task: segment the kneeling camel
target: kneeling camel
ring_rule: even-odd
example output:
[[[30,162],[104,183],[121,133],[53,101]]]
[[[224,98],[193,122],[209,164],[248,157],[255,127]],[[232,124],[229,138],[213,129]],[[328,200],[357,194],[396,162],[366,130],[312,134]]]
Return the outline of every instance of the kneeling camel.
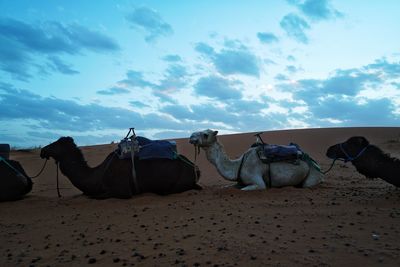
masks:
[[[76,145],[71,137],[62,137],[57,141],[52,143],[41,150],[41,157],[47,159],[51,157],[55,159],[59,164],[61,172],[70,180],[73,185],[83,192],[87,196],[100,199],[112,197],[117,198],[129,198],[133,195],[146,192],[150,192],[163,195],[182,192],[188,190],[202,188],[197,184],[200,173],[193,164],[182,155],[178,155],[178,158],[174,160],[166,159],[152,159],[140,160],[135,157],[136,180],[138,184],[133,184],[132,173],[132,164],[130,160],[119,159],[115,152],[111,152],[101,164],[93,168],[88,166],[81,151]]]
[[[328,148],[326,155],[330,158],[336,160],[338,159],[346,162],[350,161],[354,165],[358,172],[369,178],[380,178],[397,187],[400,187],[400,159],[394,158],[388,154],[384,153],[381,149],[374,145],[371,145],[365,137],[359,136],[355,136],[342,143],[336,144]]]
[[[323,182],[323,174],[321,173],[309,163],[303,160],[298,160],[297,164],[293,164],[285,161],[275,162],[268,164],[263,163],[260,159],[257,152],[257,148],[253,147],[247,150],[243,155],[236,159],[232,160],[226,154],[223,146],[217,139],[217,131],[208,130],[194,132],[190,137],[190,143],[203,149],[206,153],[207,159],[215,166],[222,177],[230,181],[235,181],[244,186],[240,190],[253,190],[266,189],[268,183],[270,187],[296,186],[303,187],[311,187]]]

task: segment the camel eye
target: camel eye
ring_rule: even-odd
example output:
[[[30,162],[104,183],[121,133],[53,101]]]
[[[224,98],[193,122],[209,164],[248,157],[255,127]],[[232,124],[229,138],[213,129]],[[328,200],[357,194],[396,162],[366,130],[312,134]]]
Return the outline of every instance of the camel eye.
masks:
[[[209,135],[207,134],[203,134],[203,137],[207,139]]]

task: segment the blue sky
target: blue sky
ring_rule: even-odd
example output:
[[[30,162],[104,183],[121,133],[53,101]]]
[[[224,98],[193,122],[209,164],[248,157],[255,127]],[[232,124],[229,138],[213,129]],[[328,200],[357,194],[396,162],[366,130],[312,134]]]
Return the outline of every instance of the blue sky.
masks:
[[[400,15],[400,2],[396,0],[374,1],[321,0],[183,1],[56,1],[24,1],[0,0],[0,124],[0,142],[22,147],[45,145],[64,135],[72,136],[79,145],[107,143],[121,139],[130,127],[135,127],[138,134],[153,138],[171,138],[188,137],[191,132],[208,128],[216,129],[223,133],[315,127],[380,126],[400,126]]]

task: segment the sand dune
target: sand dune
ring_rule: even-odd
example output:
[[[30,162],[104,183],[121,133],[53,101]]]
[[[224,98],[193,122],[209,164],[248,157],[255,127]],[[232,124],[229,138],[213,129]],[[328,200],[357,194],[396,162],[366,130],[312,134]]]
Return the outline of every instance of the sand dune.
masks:
[[[32,192],[21,201],[0,203],[0,266],[81,266],[89,264],[100,266],[400,266],[400,190],[379,179],[370,180],[357,173],[351,164],[338,163],[327,176],[325,183],[310,189],[300,189],[291,187],[249,192],[223,187],[231,184],[223,179],[201,153],[196,161],[202,172],[200,183],[205,189],[166,196],[143,194],[128,200],[111,199],[95,200],[86,198],[60,173],[60,183],[62,198],[57,198],[55,165],[51,160],[42,175],[35,179]],[[363,135],[373,143],[400,159],[400,127],[392,128],[342,128],[277,131],[265,132],[263,138],[265,142],[277,144],[297,143],[327,170],[331,161],[325,155],[327,147],[355,135]],[[219,136],[229,156],[235,158],[245,151],[255,140],[253,133]],[[13,151],[10,158],[20,161],[28,174],[33,175],[39,171],[43,163],[39,156],[40,151],[24,152]],[[116,144],[81,147],[85,157],[91,167],[99,164],[116,146]],[[177,139],[178,151],[194,161],[194,148],[188,143],[188,139]]]

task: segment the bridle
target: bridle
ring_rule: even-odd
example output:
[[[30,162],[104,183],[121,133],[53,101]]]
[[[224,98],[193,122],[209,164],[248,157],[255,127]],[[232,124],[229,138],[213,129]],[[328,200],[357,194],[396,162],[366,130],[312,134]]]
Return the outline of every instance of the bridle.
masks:
[[[369,144],[359,151],[357,155],[355,156],[350,156],[348,152],[345,151],[343,144],[345,143],[340,143],[339,145],[340,149],[346,157],[344,158],[338,157],[334,158],[331,165],[327,171],[321,173],[325,174],[329,172],[332,168],[337,160],[342,161],[345,163],[354,161],[355,160],[359,158],[366,150],[370,145]]]
[[[343,160],[346,164],[346,162],[353,161],[359,158],[366,150],[369,146],[369,144],[359,151],[359,153],[355,156],[350,156],[349,153],[347,153],[343,146],[344,143],[340,143],[339,145],[342,152],[345,154],[346,158],[338,158],[336,159]]]

